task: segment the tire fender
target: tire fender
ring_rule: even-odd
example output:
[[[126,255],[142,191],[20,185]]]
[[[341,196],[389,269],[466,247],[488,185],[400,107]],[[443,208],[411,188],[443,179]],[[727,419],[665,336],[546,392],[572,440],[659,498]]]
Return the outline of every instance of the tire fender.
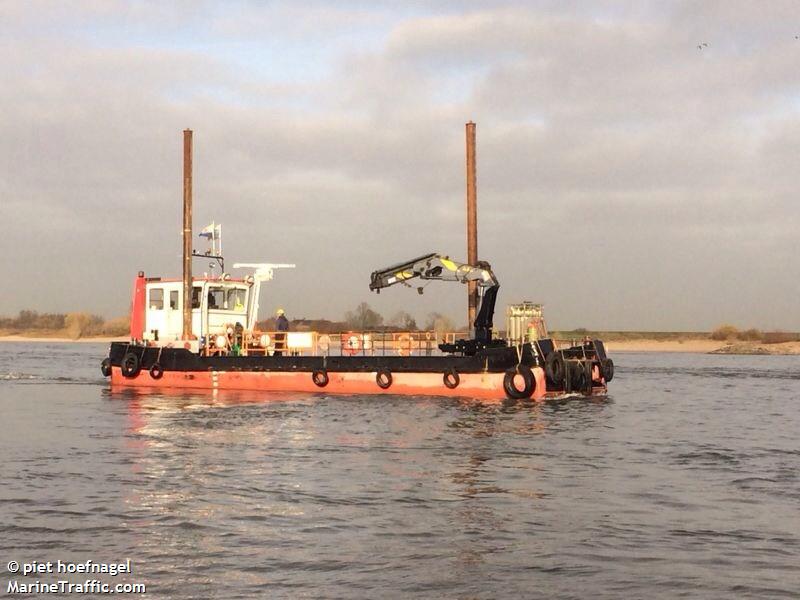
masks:
[[[458,373],[455,368],[450,368],[444,372],[443,377],[443,382],[445,386],[449,389],[453,389],[457,388],[460,383],[460,377]]]
[[[133,352],[127,352],[123,357],[121,364],[121,370],[124,377],[131,378],[136,377],[141,370],[141,364],[139,356]]]
[[[508,397],[512,399],[521,399],[530,398],[533,394],[535,390],[536,384],[535,378],[530,368],[521,366],[516,369],[510,369],[504,374],[503,385],[504,389]],[[518,389],[517,384],[519,376],[522,379],[523,387]]]
[[[377,385],[382,389],[388,389],[392,385],[393,381],[393,377],[391,371],[387,368],[380,368],[376,373],[376,377],[375,377]]]
[[[571,388],[574,391],[584,392],[586,387],[586,374],[583,362],[581,361],[570,361],[568,364],[568,377],[570,378]]]
[[[314,370],[312,373],[312,380],[314,384],[318,387],[323,388],[328,385],[329,381],[329,377],[327,371],[323,369],[319,370]]]
[[[562,385],[565,381],[566,369],[565,361],[560,352],[554,351],[548,355],[545,361],[545,372],[549,381],[558,386]]]
[[[601,363],[601,373],[605,381],[609,382],[613,379],[614,375],[614,361],[610,358],[605,358]]]

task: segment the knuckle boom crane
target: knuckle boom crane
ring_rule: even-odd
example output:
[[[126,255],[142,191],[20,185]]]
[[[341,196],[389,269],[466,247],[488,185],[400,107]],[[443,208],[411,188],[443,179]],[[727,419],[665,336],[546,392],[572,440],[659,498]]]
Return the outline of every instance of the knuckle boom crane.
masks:
[[[448,256],[437,253],[432,253],[376,271],[371,274],[370,290],[380,293],[381,289],[398,284],[402,284],[411,287],[408,281],[414,279],[448,281],[464,283],[475,281],[479,289],[480,305],[474,324],[474,336],[468,340],[457,340],[455,344],[443,344],[439,347],[446,352],[461,352],[467,355],[473,355],[480,349],[492,346],[507,345],[501,340],[492,340],[493,319],[497,294],[500,286],[498,281],[488,262],[479,261],[474,265],[453,261]],[[417,289],[422,294],[422,287]]]

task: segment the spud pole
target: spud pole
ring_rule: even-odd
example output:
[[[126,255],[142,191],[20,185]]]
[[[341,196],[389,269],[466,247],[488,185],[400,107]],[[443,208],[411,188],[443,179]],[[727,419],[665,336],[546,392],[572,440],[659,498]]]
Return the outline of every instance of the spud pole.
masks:
[[[184,340],[192,339],[192,225],[192,130],[187,129],[183,131],[183,336]]]
[[[467,262],[473,266],[478,262],[477,242],[477,212],[476,153],[476,124],[471,121],[466,124],[466,177],[467,229]],[[471,280],[468,284],[468,331],[473,332],[478,300],[477,283]]]

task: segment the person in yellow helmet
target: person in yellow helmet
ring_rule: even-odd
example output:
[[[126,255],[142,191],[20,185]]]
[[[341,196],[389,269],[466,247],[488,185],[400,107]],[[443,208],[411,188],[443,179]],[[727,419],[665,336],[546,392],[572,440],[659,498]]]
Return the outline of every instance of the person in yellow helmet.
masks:
[[[276,331],[278,332],[275,336],[275,348],[274,355],[281,357],[286,346],[286,333],[289,329],[289,322],[285,315],[285,311],[281,308],[278,308],[276,312]]]

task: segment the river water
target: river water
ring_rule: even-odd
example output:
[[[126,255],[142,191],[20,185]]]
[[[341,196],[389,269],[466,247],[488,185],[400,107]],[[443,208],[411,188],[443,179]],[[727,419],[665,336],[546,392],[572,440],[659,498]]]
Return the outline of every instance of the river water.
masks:
[[[132,574],[98,578],[145,583],[147,598],[752,598],[798,598],[800,583],[800,357],[753,357],[647,353],[616,354],[616,375],[607,398],[493,405],[465,400],[395,397],[268,396],[237,393],[136,393],[111,391],[97,368],[107,348],[97,344],[0,343],[0,453],[0,584],[5,595],[8,582],[57,581],[57,575],[17,576],[7,572],[6,561],[132,561]]]

